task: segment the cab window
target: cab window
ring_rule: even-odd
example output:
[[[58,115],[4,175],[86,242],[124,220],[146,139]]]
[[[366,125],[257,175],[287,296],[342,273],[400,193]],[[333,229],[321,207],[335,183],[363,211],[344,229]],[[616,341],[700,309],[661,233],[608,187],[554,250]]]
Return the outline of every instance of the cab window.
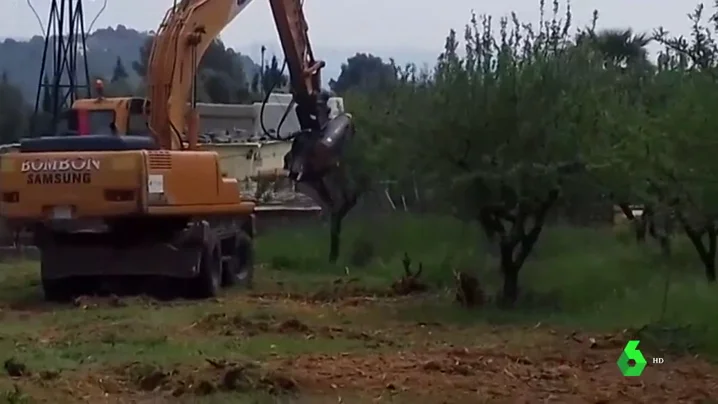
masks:
[[[128,135],[137,136],[145,136],[149,135],[146,116],[143,114],[129,114],[128,128],[127,133]]]
[[[63,134],[69,132],[74,132],[78,131],[78,127],[77,114],[75,110],[71,109],[61,112],[59,120],[57,126],[57,133]]]
[[[104,135],[113,134],[113,125],[115,118],[115,113],[111,110],[102,110],[71,109],[63,111],[57,124],[57,133],[65,135],[69,134],[86,135],[91,134]]]
[[[113,135],[113,129],[115,121],[115,112],[111,110],[89,110],[87,115],[89,130],[90,134],[101,135]]]
[[[145,100],[141,98],[132,98],[129,106],[128,127],[127,134],[135,136],[150,136],[150,132],[148,127],[147,116],[149,112],[149,103]]]

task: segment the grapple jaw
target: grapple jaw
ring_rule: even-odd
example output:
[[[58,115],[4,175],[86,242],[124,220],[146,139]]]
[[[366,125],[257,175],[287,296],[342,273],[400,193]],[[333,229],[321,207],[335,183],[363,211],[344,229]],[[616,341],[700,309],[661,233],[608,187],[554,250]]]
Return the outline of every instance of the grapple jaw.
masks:
[[[328,122],[321,131],[302,131],[294,138],[291,149],[284,157],[284,168],[288,171],[290,179],[297,184],[298,191],[310,197],[313,201],[326,210],[333,211],[339,207],[344,206],[354,193],[350,186],[342,161],[345,156],[345,147],[354,134],[354,128],[352,116],[347,113],[342,113]]]

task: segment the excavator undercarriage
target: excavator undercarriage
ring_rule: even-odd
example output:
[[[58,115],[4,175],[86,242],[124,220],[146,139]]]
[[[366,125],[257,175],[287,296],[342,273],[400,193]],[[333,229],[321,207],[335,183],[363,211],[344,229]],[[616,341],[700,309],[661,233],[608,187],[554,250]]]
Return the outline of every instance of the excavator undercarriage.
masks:
[[[162,298],[204,298],[216,296],[222,287],[240,285],[251,287],[254,273],[253,260],[253,216],[248,217],[182,218],[125,218],[109,224],[74,223],[57,221],[38,225],[34,231],[35,244],[41,251],[41,276],[44,292],[49,300],[64,301],[79,295],[111,293],[116,294],[129,294],[147,293]]]

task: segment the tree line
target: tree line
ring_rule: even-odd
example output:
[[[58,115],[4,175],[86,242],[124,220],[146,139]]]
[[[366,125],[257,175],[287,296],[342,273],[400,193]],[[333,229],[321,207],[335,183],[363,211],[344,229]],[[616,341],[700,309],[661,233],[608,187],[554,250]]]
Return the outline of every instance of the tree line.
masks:
[[[249,103],[259,101],[266,92],[286,89],[287,77],[281,70],[281,61],[273,55],[260,70],[251,75],[244,71],[245,58],[223,44],[222,40],[215,40],[208,48],[198,70],[198,100],[202,102],[223,103]],[[34,100],[29,100],[25,97],[17,84],[13,82],[6,71],[3,71],[0,86],[0,143],[11,143],[30,135],[30,127],[44,128],[53,109],[52,78],[46,76],[42,78],[43,85],[38,107],[38,114],[34,114]],[[138,51],[139,57],[127,67],[121,57],[117,57],[111,74],[106,77],[99,75],[91,75],[91,81],[99,79],[106,83],[105,96],[141,96],[145,94],[147,67],[147,63],[153,40],[149,37]],[[78,97],[86,97],[86,90],[77,90]],[[141,79],[138,84],[135,76]]]
[[[570,9],[561,12],[558,0],[545,15],[541,1],[541,19],[536,25],[519,21],[515,14],[497,21],[488,16],[472,15],[463,32],[451,31],[432,70],[383,62],[369,74],[351,80],[355,86],[341,87],[348,109],[354,113],[358,132],[352,153],[355,175],[404,182],[421,182],[422,199],[431,201],[431,211],[456,215],[477,225],[496,247],[504,280],[502,296],[507,305],[517,301],[519,272],[541,237],[548,215],[560,205],[578,205],[590,200],[621,206],[634,223],[639,241],[649,232],[667,255],[672,241],[679,229],[690,239],[705,270],[706,280],[715,283],[718,206],[718,142],[714,136],[718,127],[718,47],[714,41],[718,14],[698,6],[690,16],[691,36],[672,37],[661,29],[645,36],[628,30],[596,31],[597,11],[590,26],[574,29]],[[655,62],[650,61],[645,47],[653,41],[663,47]],[[634,218],[630,205],[642,205],[645,214]],[[335,86],[353,75],[348,72]]]
[[[202,59],[198,74],[199,78],[198,98],[200,102],[225,103],[248,103],[260,101],[266,92],[287,90],[288,78],[283,67],[283,60],[272,54],[262,66],[256,65],[245,55],[240,54],[228,47],[220,40],[214,40]],[[90,35],[88,40],[97,42],[96,48],[112,48],[117,54],[112,63],[98,60],[107,58],[109,54],[94,55],[95,50],[89,53],[91,80],[101,79],[106,83],[105,92],[107,96],[144,96],[147,65],[153,37],[119,25],[116,29],[101,29]],[[38,104],[38,114],[34,115],[34,92],[27,88],[27,77],[22,76],[23,80],[17,82],[17,69],[5,67],[0,70],[2,77],[0,89],[0,143],[12,143],[23,137],[40,134],[50,120],[53,96],[50,76],[42,77],[43,86]],[[391,68],[379,58],[366,53],[358,53],[348,60],[340,76],[330,82],[330,87],[337,92],[343,92],[348,88],[373,88],[389,80],[393,80]],[[8,53],[8,59],[30,60],[32,52],[41,53],[43,41],[39,36],[26,43],[8,40],[0,44],[0,54]],[[78,90],[78,97],[86,97],[86,89]],[[130,48],[141,44],[134,57]],[[20,57],[15,54],[24,51]],[[31,129],[36,133],[30,134]]]

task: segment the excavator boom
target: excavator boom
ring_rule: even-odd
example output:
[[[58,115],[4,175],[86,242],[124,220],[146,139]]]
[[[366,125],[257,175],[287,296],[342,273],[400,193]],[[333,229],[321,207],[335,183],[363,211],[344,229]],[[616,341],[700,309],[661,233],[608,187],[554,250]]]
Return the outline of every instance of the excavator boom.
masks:
[[[148,89],[150,109],[148,125],[152,134],[163,149],[182,150],[183,134],[188,133],[190,142],[196,143],[196,115],[186,109],[187,101],[192,99],[197,69],[204,53],[225,27],[230,24],[253,0],[183,0],[168,10],[156,34],[148,64]],[[186,128],[188,114],[191,128]]]
[[[186,138],[190,149],[196,149],[197,139],[198,116],[193,106],[188,111],[186,104],[188,100],[194,101],[193,92],[199,62],[209,46],[226,26],[233,21],[253,0],[184,0],[169,9],[157,32],[148,66],[149,100],[149,129],[162,149],[181,150]],[[321,70],[326,64],[315,59],[308,33],[309,29],[303,10],[303,0],[268,0],[288,67],[292,92],[299,124],[302,130],[294,136],[292,149],[285,158],[285,165],[291,179],[308,185],[307,193],[324,205],[332,198],[329,194],[331,190],[322,190],[318,184],[327,173],[336,167],[345,143],[354,132],[351,114],[342,114],[329,123],[328,94],[321,92]]]
[[[183,148],[184,138],[188,141],[189,149],[195,149],[197,142],[198,115],[193,105],[188,111],[186,104],[188,100],[194,101],[193,93],[198,65],[203,54],[223,29],[250,4],[253,0],[184,0],[169,10],[158,30],[150,58],[148,71],[150,112],[148,126],[162,149],[178,150]],[[303,0],[268,0],[288,67],[292,92],[299,124],[302,130],[294,135],[292,150],[285,156],[285,166],[291,179],[307,185],[306,192],[323,205],[327,205],[331,192],[318,184],[326,174],[337,166],[344,144],[353,133],[353,124],[350,114],[343,114],[329,122],[328,94],[321,92],[321,70],[326,64],[315,59],[308,33],[309,29],[303,10]]]

